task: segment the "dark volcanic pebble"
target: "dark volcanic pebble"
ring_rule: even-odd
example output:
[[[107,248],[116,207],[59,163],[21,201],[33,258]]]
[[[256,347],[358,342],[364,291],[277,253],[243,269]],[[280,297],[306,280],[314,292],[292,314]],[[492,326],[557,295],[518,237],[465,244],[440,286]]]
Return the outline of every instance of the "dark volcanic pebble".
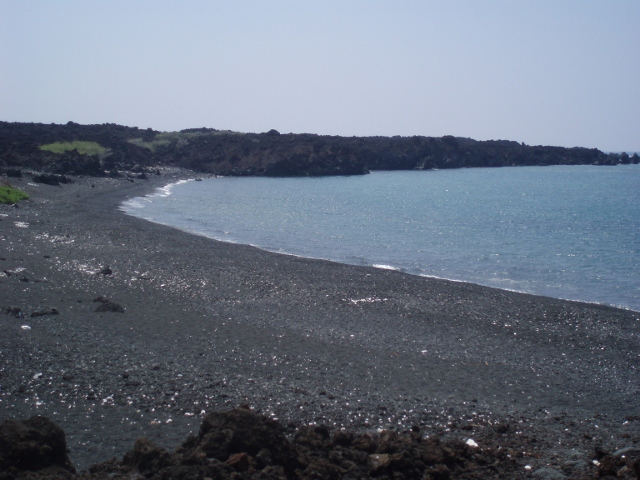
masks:
[[[246,246],[225,244],[124,215],[117,207],[122,200],[186,176],[188,172],[166,171],[144,183],[108,178],[94,179],[74,178],[74,184],[25,186],[31,197],[17,209],[1,206],[0,238],[4,269],[15,274],[0,276],[1,307],[10,314],[0,316],[0,419],[23,419],[39,414],[49,417],[65,430],[71,459],[79,470],[129,451],[139,435],[164,448],[174,449],[191,433],[196,434],[205,414],[247,404],[256,412],[281,422],[289,439],[305,425],[348,429],[359,434],[418,429],[423,437],[496,445],[509,450],[523,476],[545,468],[573,477],[595,475],[605,454],[640,445],[640,313],[497,290],[475,285],[417,277],[391,271],[278,255]],[[94,312],[99,295],[126,308],[126,314]],[[40,312],[53,304],[60,315],[17,318],[9,307],[16,306],[23,312]],[[44,280],[40,282],[20,282],[20,276]],[[98,274],[108,264],[115,274]]]
[[[95,310],[95,312],[115,312],[124,313],[124,308],[120,305],[107,299],[103,297],[99,297],[95,299],[94,298],[94,302],[99,302],[100,304]]]

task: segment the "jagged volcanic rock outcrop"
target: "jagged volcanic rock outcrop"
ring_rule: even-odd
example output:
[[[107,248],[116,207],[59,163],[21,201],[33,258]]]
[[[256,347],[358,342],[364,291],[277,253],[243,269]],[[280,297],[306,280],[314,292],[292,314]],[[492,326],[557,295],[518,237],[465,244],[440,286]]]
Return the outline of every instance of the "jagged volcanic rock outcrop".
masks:
[[[40,416],[36,416],[24,421],[8,420],[0,424],[0,479],[8,479],[19,477],[20,473],[45,470],[53,475],[60,470],[64,473],[76,473],[68,457],[65,436],[63,430],[47,418]]]
[[[118,176],[124,171],[145,175],[145,168],[161,165],[182,167],[201,172],[223,175],[295,176],[350,175],[364,174],[371,170],[400,170],[539,165],[580,164],[613,165],[620,163],[640,163],[639,155],[606,154],[597,149],[532,146],[505,140],[478,141],[450,136],[438,137],[345,137],[308,134],[281,134],[274,130],[262,134],[230,132],[204,128],[183,130],[179,132],[161,132],[112,124],[84,125],[70,122],[65,125],[0,122],[0,169],[13,172],[21,168],[60,174],[99,176],[107,175]],[[39,148],[53,143],[75,141],[94,142],[104,149],[102,153],[82,154],[75,149],[57,153]]]
[[[527,475],[516,463],[517,452],[504,443],[504,439],[497,437],[495,445],[481,447],[472,442],[451,441],[443,442],[436,438],[425,438],[417,427],[406,433],[384,431],[378,434],[358,434],[342,430],[330,430],[323,426],[301,427],[292,439],[287,439],[284,428],[277,422],[241,407],[224,413],[212,413],[204,417],[198,436],[191,436],[172,453],[143,438],[137,440],[132,450],[125,454],[121,461],[114,459],[91,466],[88,472],[76,473],[67,456],[64,432],[45,417],[35,417],[25,421],[7,421],[0,425],[0,478],[5,479],[171,479],[333,479],[353,478],[406,479],[448,479],[521,478]],[[598,471],[584,478],[605,477],[631,479],[640,475],[640,449],[631,448],[611,454],[601,452]],[[547,468],[556,477],[537,472],[540,478],[565,478],[561,473]]]

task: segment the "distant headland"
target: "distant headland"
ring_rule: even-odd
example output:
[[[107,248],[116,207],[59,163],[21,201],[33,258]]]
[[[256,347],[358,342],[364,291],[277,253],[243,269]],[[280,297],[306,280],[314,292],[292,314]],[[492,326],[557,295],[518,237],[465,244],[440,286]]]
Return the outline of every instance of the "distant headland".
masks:
[[[346,137],[311,134],[280,134],[276,129],[263,133],[244,133],[206,128],[194,128],[171,133],[112,124],[85,125],[69,122],[65,125],[51,124],[0,122],[0,171],[17,174],[22,168],[59,175],[120,176],[128,172],[143,176],[153,166],[176,166],[208,174],[235,176],[292,176],[359,175],[375,170],[417,170],[483,167],[563,165],[608,165],[640,163],[640,157],[635,153],[631,156],[625,153],[605,153],[599,150],[577,147],[530,146],[513,141],[501,140],[477,141],[473,139],[449,136],[439,137],[414,136],[410,137]]]

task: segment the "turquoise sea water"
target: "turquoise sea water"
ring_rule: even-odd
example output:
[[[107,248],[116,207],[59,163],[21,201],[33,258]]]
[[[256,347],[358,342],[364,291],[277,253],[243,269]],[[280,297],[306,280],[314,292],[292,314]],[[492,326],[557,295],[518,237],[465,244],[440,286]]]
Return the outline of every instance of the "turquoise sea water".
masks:
[[[272,251],[353,264],[397,269],[409,273],[477,283],[494,287],[561,298],[608,304],[640,311],[640,165],[628,165],[612,167],[590,166],[526,167],[421,171],[378,172],[363,176],[307,178],[220,178],[182,182],[158,190],[155,194],[126,201],[121,208],[129,214],[224,241],[249,244]]]

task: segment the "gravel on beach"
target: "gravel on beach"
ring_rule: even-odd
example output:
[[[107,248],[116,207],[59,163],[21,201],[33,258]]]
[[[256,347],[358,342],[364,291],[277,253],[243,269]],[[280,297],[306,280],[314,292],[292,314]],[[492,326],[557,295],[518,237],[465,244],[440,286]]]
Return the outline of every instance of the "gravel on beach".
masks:
[[[124,199],[151,193],[153,189],[196,174],[184,170],[166,169],[149,180],[76,177],[73,184],[54,186],[33,183],[26,177],[12,182],[32,197],[16,206],[0,205],[0,421],[45,415],[65,430],[71,460],[79,470],[126,453],[140,436],[173,450],[191,433],[196,433],[205,414],[244,405],[283,424],[291,436],[304,425],[321,425],[360,432],[407,431],[416,426],[424,436],[478,442],[511,449],[523,475],[542,471],[538,478],[593,476],[602,455],[630,447],[640,447],[640,312],[505,291],[465,283],[413,276],[394,271],[275,254],[248,246],[223,243],[126,215],[117,208]]]

